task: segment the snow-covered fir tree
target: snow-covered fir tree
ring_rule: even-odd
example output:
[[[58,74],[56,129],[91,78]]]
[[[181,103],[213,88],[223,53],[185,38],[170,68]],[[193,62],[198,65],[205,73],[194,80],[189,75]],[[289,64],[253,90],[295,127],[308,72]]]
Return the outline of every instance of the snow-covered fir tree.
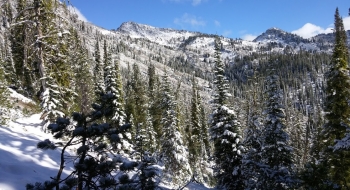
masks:
[[[161,123],[162,123],[161,151],[162,160],[165,166],[164,177],[165,180],[174,184],[178,184],[186,180],[190,175],[190,168],[188,160],[188,154],[182,140],[183,138],[181,134],[177,125],[176,103],[172,94],[170,84],[166,70],[165,73],[162,77],[161,92],[161,106],[163,110],[162,119]]]
[[[14,19],[12,25],[10,29],[10,34],[11,48],[13,56],[14,65],[16,74],[18,79],[17,84],[18,91],[29,97],[34,97],[35,93],[35,87],[39,76],[37,72],[31,72],[36,69],[35,65],[31,64],[33,60],[31,57],[27,56],[33,52],[33,50],[30,45],[32,40],[30,36],[32,31],[30,22],[26,22],[31,14],[27,9],[27,0],[17,0],[17,4],[16,8],[17,14]]]
[[[129,62],[127,62],[126,77],[125,76],[126,82],[125,86],[124,84],[125,102],[125,110],[127,118],[126,119],[127,123],[134,123],[133,113],[134,107],[134,103],[132,97],[132,92],[133,94],[131,82],[132,74],[132,70]],[[133,138],[135,134],[135,129],[133,129]]]
[[[266,78],[266,98],[264,114],[265,114],[264,125],[262,132],[261,163],[260,169],[261,171],[257,184],[257,189],[266,189],[277,190],[295,188],[298,182],[296,177],[295,166],[293,162],[293,150],[289,143],[289,136],[286,131],[284,108],[282,101],[283,95],[279,85],[279,76],[272,74]]]
[[[342,19],[337,8],[335,14],[334,33],[335,31],[335,43],[331,61],[329,65],[329,70],[326,74],[327,85],[326,90],[325,108],[326,114],[325,116],[326,122],[323,128],[322,135],[323,149],[321,153],[322,156],[320,160],[321,164],[318,166],[327,170],[327,175],[323,176],[325,181],[329,181],[334,189],[346,189],[350,188],[350,159],[349,146],[350,120],[349,122],[350,114],[350,107],[349,102],[350,92],[349,59],[349,54],[347,44],[347,37]]]
[[[131,79],[131,90],[132,88],[131,99],[133,104],[133,108],[132,113],[134,117],[134,121],[136,125],[140,125],[143,131],[145,128],[146,119],[147,113],[146,113],[148,105],[147,106],[147,102],[146,93],[144,87],[145,87],[139,66],[136,64],[132,64],[133,71]]]
[[[230,95],[228,91],[228,83],[225,77],[225,67],[221,60],[220,39],[215,39],[215,52],[214,59],[215,57],[214,76],[215,76],[214,83],[215,87],[212,104],[213,104],[213,111],[211,115],[209,133],[210,131],[210,137],[214,145],[214,157],[216,165],[215,166],[215,173],[219,187],[230,189],[243,189],[243,180],[241,172],[241,161],[244,148],[242,144],[241,130],[241,126],[234,111],[227,104],[227,100]]]
[[[248,109],[247,127],[245,130],[245,134],[244,145],[246,148],[246,152],[242,158],[243,170],[245,189],[248,190],[256,189],[257,187],[258,178],[261,174],[260,168],[261,164],[261,158],[262,138],[262,134],[261,127],[262,129],[262,124],[259,111],[259,103],[257,99],[257,89],[253,89],[250,98],[247,103]],[[254,82],[256,82],[256,78],[254,78]]]
[[[198,180],[202,181],[203,179],[202,173],[204,168],[203,169],[204,162],[206,162],[205,158],[207,158],[206,155],[206,148],[203,141],[203,135],[205,136],[206,135],[202,133],[202,129],[206,127],[202,126],[203,122],[201,122],[201,101],[197,85],[197,82],[194,75],[193,74],[192,81],[192,94],[190,112],[191,110],[190,116],[191,114],[190,121],[190,130],[187,132],[189,136],[188,140],[189,160],[193,172],[196,176]],[[207,129],[205,132],[207,133]]]
[[[145,143],[145,149],[151,153],[155,153],[157,149],[156,150],[157,144],[156,133],[153,126],[152,117],[148,110],[147,109],[147,114],[145,126],[145,132],[146,138],[144,139],[148,141],[146,142]]]
[[[191,132],[190,143],[189,148],[191,156],[191,163],[196,163],[198,158],[201,153],[201,129],[200,114],[200,109],[199,94],[197,86],[197,83],[194,76],[193,75],[192,82],[192,88],[191,109]]]
[[[23,83],[18,88],[27,95],[40,100],[43,111],[41,116],[45,123],[44,128],[58,116],[65,115],[70,108],[69,102],[72,101],[72,97],[74,97],[74,93],[71,88],[71,79],[72,78],[71,68],[67,60],[67,51],[66,47],[67,37],[66,33],[62,32],[62,27],[67,25],[55,11],[60,5],[59,1],[49,0],[45,1],[41,0],[34,0],[27,3],[19,0],[18,9],[22,11],[19,14],[19,20],[15,20],[13,31],[17,34],[13,36],[11,41],[15,44],[12,49],[15,55],[24,54],[14,59],[15,63],[16,74],[19,74]],[[27,35],[21,37],[19,35]],[[19,40],[18,43],[14,41]],[[34,82],[32,79],[36,79]]]
[[[161,123],[162,111],[160,105],[161,98],[160,97],[159,82],[157,74],[156,76],[155,66],[152,64],[150,64],[147,71],[148,79],[148,93],[147,91],[148,97],[148,107],[149,113],[152,117],[152,122],[153,130],[155,133],[157,149],[159,150],[161,145],[160,141],[162,134],[162,127],[160,121]]]
[[[92,73],[90,72],[91,68],[91,63],[93,63],[92,59],[89,58],[87,49],[85,49],[80,40],[81,40],[80,36],[79,36],[77,31],[72,28],[70,30],[72,37],[73,44],[72,42],[69,48],[73,51],[70,51],[70,61],[77,64],[73,64],[74,79],[72,83],[73,86],[77,95],[73,102],[74,106],[74,110],[87,115],[90,111],[92,103],[94,99],[94,82]]]
[[[135,139],[135,148],[136,152],[135,153],[139,155],[148,154],[152,154],[156,152],[157,151],[157,147],[156,134],[153,127],[152,121],[152,117],[149,113],[148,108],[146,111],[146,120],[145,124],[142,124],[143,126],[140,124],[136,126]]]
[[[203,159],[206,160],[211,154],[212,150],[212,146],[210,143],[209,131],[208,126],[208,118],[207,114],[205,110],[205,106],[202,104],[200,104],[200,113],[201,131],[201,138],[203,149],[202,147],[203,152],[201,152],[205,155],[202,155]],[[199,98],[199,102],[202,102],[202,99],[200,95]]]
[[[97,39],[95,46],[95,54],[94,52],[95,59],[94,76],[95,90],[95,94],[97,102],[101,95],[102,94],[105,92],[104,77],[103,66],[103,62],[101,58],[100,47],[99,42]]]
[[[57,118],[55,122],[49,125],[48,129],[54,134],[54,138],[58,139],[64,137],[69,140],[63,142],[55,143],[47,139],[37,144],[38,148],[43,149],[55,149],[62,146],[61,161],[56,175],[43,183],[27,184],[26,189],[30,190],[49,189],[108,189],[112,188],[119,189],[135,189],[152,190],[158,187],[160,172],[160,167],[155,165],[155,159],[148,155],[144,155],[141,162],[137,162],[129,159],[117,153],[114,146],[121,143],[123,134],[132,126],[129,124],[124,124],[117,128],[112,124],[108,123],[100,123],[97,121],[102,121],[101,117],[107,117],[112,114],[112,110],[108,107],[111,98],[114,98],[109,94],[104,94],[100,99],[100,105],[95,105],[93,111],[87,115],[76,113],[72,114],[73,122],[66,118]],[[69,161],[74,163],[74,169],[67,177],[63,175],[63,169]],[[72,146],[78,146],[76,153],[67,157],[66,149]],[[110,146],[103,139],[108,139]]]
[[[104,83],[105,89],[104,91],[108,94],[110,94],[114,97],[110,99],[110,107],[113,111],[113,115],[112,115],[108,118],[106,118],[107,121],[114,124],[117,126],[119,126],[126,122],[125,121],[126,117],[123,105],[122,98],[123,94],[122,93],[122,88],[120,80],[120,73],[117,73],[118,70],[116,68],[117,65],[119,68],[119,64],[115,64],[114,60],[113,60],[110,52],[111,51],[107,49],[106,41],[105,43],[104,48],[105,55],[104,62]]]

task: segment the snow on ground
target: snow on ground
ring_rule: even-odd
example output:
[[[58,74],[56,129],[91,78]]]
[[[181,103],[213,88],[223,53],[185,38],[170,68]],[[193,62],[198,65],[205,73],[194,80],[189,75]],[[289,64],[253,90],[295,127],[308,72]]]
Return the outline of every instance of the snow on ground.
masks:
[[[25,189],[25,185],[29,183],[43,182],[56,175],[59,167],[60,149],[54,150],[41,150],[36,148],[37,142],[47,139],[53,140],[52,135],[42,132],[42,120],[40,120],[40,114],[35,114],[29,117],[20,118],[15,121],[11,121],[5,126],[0,126],[0,190],[16,190]],[[206,190],[210,189],[200,184],[192,183],[188,185],[187,189],[192,190]],[[65,174],[68,174],[70,166],[65,168]],[[163,189],[171,189],[164,186]]]
[[[203,185],[204,184],[192,183],[193,182],[189,183],[185,188],[182,189],[185,190],[217,190],[214,188],[209,188]],[[163,190],[169,190],[180,189],[183,187],[175,188],[168,187],[165,185],[161,185],[163,184],[160,185]]]
[[[25,189],[25,185],[28,183],[43,182],[50,179],[50,176],[54,176],[57,174],[60,155],[60,150],[48,150],[44,151],[36,148],[37,143],[42,140],[49,139],[53,140],[51,134],[48,134],[41,131],[41,125],[40,114],[36,114],[26,118],[20,118],[15,121],[11,121],[7,126],[0,126],[0,190],[16,190]]]
[[[34,103],[32,104],[36,103],[32,100],[18,93],[12,89],[10,88],[7,89],[10,91],[10,97],[13,99],[17,99],[15,100],[20,101],[24,103]]]
[[[51,150],[41,150],[36,147],[38,142],[47,139],[55,141],[51,134],[42,131],[42,121],[40,118],[40,114],[35,114],[25,118],[19,109],[11,109],[8,111],[16,111],[19,117],[13,121],[9,121],[6,125],[0,127],[0,190],[18,190],[25,189],[26,184],[30,183],[34,184],[38,182],[42,183],[57,175],[60,163],[61,149]],[[33,101],[11,90],[11,98],[26,103],[34,103]],[[191,183],[184,189],[193,190],[210,190],[201,184]],[[71,163],[65,167],[62,177],[67,176],[72,169],[72,163]],[[161,187],[165,190],[171,189],[171,188],[164,186]],[[72,156],[74,150],[70,150]]]
[[[16,190],[25,189],[26,184],[30,183],[43,182],[56,175],[59,167],[60,149],[54,150],[41,150],[36,148],[37,142],[47,139],[53,140],[52,135],[42,132],[42,120],[40,120],[40,114],[35,114],[29,117],[20,118],[15,121],[11,121],[5,126],[0,126],[0,190]],[[210,190],[201,184],[192,183],[188,185],[187,189],[192,190]],[[67,166],[65,169],[65,174],[67,175],[71,166]],[[162,187],[165,189],[171,189],[164,186]]]
[[[199,33],[195,32],[191,32],[187,31],[177,30],[166,28],[159,28],[143,24],[136,23],[132,22],[125,22],[120,26],[119,30],[133,38],[145,38],[157,43],[161,45],[171,45],[173,44],[169,43],[177,38],[183,38],[185,39],[191,36],[197,35]]]

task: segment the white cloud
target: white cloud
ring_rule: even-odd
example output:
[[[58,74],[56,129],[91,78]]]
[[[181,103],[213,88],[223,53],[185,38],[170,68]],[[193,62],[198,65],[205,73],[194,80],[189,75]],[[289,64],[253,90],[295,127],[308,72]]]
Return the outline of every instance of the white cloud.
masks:
[[[246,34],[242,36],[242,39],[248,41],[252,41],[258,36],[250,34]]]
[[[306,23],[304,26],[296,30],[295,30],[291,32],[305,38],[309,38],[317,35],[323,33],[329,33],[333,32],[332,27],[333,25],[328,26],[330,27],[325,28],[315,25],[311,23]],[[345,30],[350,30],[350,16],[343,18],[343,21]]]
[[[191,1],[193,6],[196,6],[200,4],[205,1],[208,1],[206,0],[163,0],[163,2],[168,1],[179,3],[182,2],[187,2]]]
[[[195,6],[200,4],[203,0],[192,0],[192,5]]]
[[[185,13],[181,18],[176,18],[174,19],[174,23],[183,27],[185,26],[183,25],[191,25],[193,27],[205,26],[206,24],[207,23],[200,18],[197,18],[196,16]]]
[[[306,23],[304,26],[296,30],[292,31],[293,34],[296,34],[304,38],[308,38],[318,35],[316,34],[325,33],[331,33],[332,31],[333,30],[329,27],[325,29],[321,27],[310,23]]]
[[[225,31],[221,34],[226,37],[228,37],[231,33],[232,35],[232,31],[230,30],[223,30]]]
[[[169,1],[173,2],[177,2],[177,3],[182,1],[184,0],[161,0],[164,2]]]
[[[70,5],[69,4],[68,9],[69,11],[78,15],[78,19],[83,21],[88,22],[87,18],[80,12],[80,10],[75,7],[74,7]]]
[[[239,30],[239,34],[243,35],[243,34],[247,33],[247,30],[241,30],[240,32]]]
[[[220,27],[221,25],[221,23],[219,21],[215,20],[214,21],[215,26]]]
[[[346,17],[343,19],[343,21],[345,30],[350,30],[350,16]]]

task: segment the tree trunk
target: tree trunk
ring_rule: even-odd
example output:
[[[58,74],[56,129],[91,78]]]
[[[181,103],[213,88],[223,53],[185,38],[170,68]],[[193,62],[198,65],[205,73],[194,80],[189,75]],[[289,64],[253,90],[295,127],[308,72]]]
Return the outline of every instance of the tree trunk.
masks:
[[[37,65],[41,79],[42,91],[42,93],[45,92],[46,88],[46,81],[45,76],[46,78],[46,73],[44,65],[44,64],[43,45],[41,40],[42,40],[43,35],[42,32],[42,25],[40,19],[41,16],[40,7],[41,0],[34,0],[34,6],[36,18],[36,26],[37,38],[35,43],[36,47],[36,57]]]

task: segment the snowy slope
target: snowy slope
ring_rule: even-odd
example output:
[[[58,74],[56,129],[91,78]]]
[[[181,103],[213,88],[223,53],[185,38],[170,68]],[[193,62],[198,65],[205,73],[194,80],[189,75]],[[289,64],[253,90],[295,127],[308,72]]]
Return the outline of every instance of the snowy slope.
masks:
[[[48,134],[41,131],[41,125],[40,114],[36,114],[29,117],[20,118],[15,121],[11,122],[6,126],[0,126],[0,190],[14,190],[25,189],[25,185],[28,183],[43,182],[50,179],[49,177],[57,174],[60,155],[60,150],[49,150],[45,151],[37,149],[36,145],[39,141],[47,139],[53,140],[51,134]],[[65,174],[70,167],[65,167]]]
[[[0,126],[0,190],[16,190],[25,189],[26,184],[30,183],[43,182],[56,175],[59,167],[60,149],[54,150],[48,150],[44,151],[36,148],[36,145],[39,141],[47,139],[53,140],[52,135],[45,133],[41,130],[41,126],[40,114],[31,115],[33,116],[20,118],[15,121],[11,122],[6,126]],[[201,184],[191,183],[184,189],[195,190],[208,190],[210,189]],[[64,172],[67,176],[71,166],[67,166]],[[162,186],[163,189],[171,189],[170,187]]]
[[[185,39],[189,38],[188,37],[197,35],[200,33],[186,31],[182,30],[178,30],[163,28],[158,28],[151,26],[137,23],[133,22],[125,22],[116,30],[119,32],[128,35],[133,38],[145,38],[149,40],[157,43],[161,45],[168,45],[173,41],[178,38]]]
[[[34,184],[38,182],[42,183],[57,175],[60,162],[61,149],[51,150],[43,150],[37,149],[37,143],[46,139],[53,141],[57,141],[51,135],[42,131],[42,121],[40,118],[40,114],[35,114],[27,117],[23,116],[20,109],[16,108],[10,110],[19,112],[16,115],[17,119],[10,121],[5,125],[0,127],[0,190],[16,190],[25,189],[26,184],[30,183]],[[32,102],[32,100],[28,99],[12,90],[11,92],[11,99],[15,99],[19,102]],[[184,189],[197,190],[207,190],[210,189],[201,184],[191,183]],[[73,166],[71,161],[69,164],[65,166],[62,178],[72,172]],[[74,150],[68,149],[68,155],[74,155]],[[166,190],[171,188],[163,184],[161,187]]]

